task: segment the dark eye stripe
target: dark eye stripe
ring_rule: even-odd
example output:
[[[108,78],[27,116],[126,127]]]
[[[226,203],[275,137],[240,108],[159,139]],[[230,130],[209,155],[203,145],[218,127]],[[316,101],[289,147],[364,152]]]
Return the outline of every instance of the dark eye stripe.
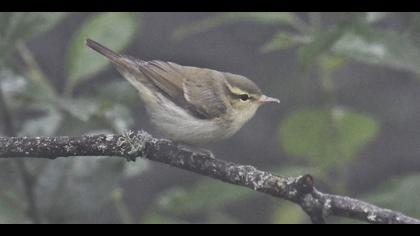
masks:
[[[225,91],[234,99],[245,101],[252,100],[256,98],[252,95],[245,93],[238,93],[240,94],[231,91],[231,90],[226,87],[226,90]]]
[[[243,101],[247,101],[252,99],[254,98],[247,94],[239,94],[231,93],[231,96],[235,99],[241,100]]]
[[[247,94],[243,94],[239,95],[239,96],[242,101],[246,101],[250,99],[249,95]]]

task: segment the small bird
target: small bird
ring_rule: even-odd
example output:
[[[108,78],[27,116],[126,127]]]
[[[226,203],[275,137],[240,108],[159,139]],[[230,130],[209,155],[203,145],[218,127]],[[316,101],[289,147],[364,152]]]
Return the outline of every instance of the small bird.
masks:
[[[90,39],[86,39],[86,45],[109,59],[116,67],[119,72],[138,90],[153,124],[165,135],[172,140],[177,142],[196,145],[210,143],[230,137],[234,134],[248,121],[253,117],[260,105],[270,103],[280,103],[278,99],[265,96],[256,84],[244,76],[203,68],[184,66],[171,62],[166,62],[158,60],[146,61],[119,54]]]

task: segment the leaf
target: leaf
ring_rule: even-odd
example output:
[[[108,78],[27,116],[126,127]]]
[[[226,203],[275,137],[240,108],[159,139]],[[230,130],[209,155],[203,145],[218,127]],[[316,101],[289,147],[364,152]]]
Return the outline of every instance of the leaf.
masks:
[[[322,54],[329,51],[332,46],[334,45],[337,40],[339,40],[342,35],[345,31],[345,27],[338,27],[336,28],[320,32],[314,35],[311,42],[299,48],[298,53],[298,59],[299,63],[306,67],[315,60]]]
[[[383,66],[401,70],[409,71],[420,75],[420,50],[409,38],[395,32],[370,29],[363,29],[361,30],[355,30],[345,33],[342,38],[336,42],[332,48],[333,51],[339,55],[342,55],[359,62],[375,65]]]
[[[266,43],[261,47],[260,51],[264,53],[269,52],[286,49],[293,47],[301,43],[305,42],[305,39],[302,37],[297,36],[299,35],[294,35],[290,33],[286,32],[278,32],[272,39]]]
[[[324,72],[329,73],[336,71],[344,66],[347,62],[346,58],[342,56],[334,55],[330,54],[327,54],[320,56],[319,61],[318,61],[320,66]]]
[[[296,16],[294,13],[286,12],[232,12],[228,13],[221,13],[193,23],[185,26],[183,26],[174,31],[173,37],[177,40],[181,40],[191,35],[207,31],[218,26],[231,23],[244,22],[246,21],[251,22],[263,24],[293,24],[296,20]]]
[[[367,116],[338,108],[331,109],[333,110],[313,109],[304,109],[293,112],[280,124],[279,135],[282,146],[290,155],[302,157],[319,166],[325,168],[329,168],[346,162],[354,158],[356,153],[371,140],[375,137],[378,129],[378,125],[375,120]]]
[[[32,12],[30,13],[26,13],[27,17],[33,18],[29,20],[31,20],[31,26],[28,30],[32,32],[31,38],[39,34],[41,34],[53,28],[69,14],[66,12]]]
[[[100,42],[115,51],[120,51],[127,47],[134,38],[136,32],[137,32],[139,21],[135,14],[131,13],[112,12],[110,13],[100,13],[88,19],[74,36],[71,40],[67,55],[68,89],[70,92],[76,84],[89,78],[102,69],[108,64],[107,60],[95,52],[89,49],[85,45],[86,38],[91,38]]]
[[[393,178],[380,185],[378,188],[374,189],[368,193],[364,194],[361,198],[366,201],[370,202],[376,205],[387,208],[397,210],[414,217],[420,217],[420,175],[416,174],[411,175],[403,176]]]
[[[180,214],[191,213],[199,211],[213,210],[224,206],[230,202],[235,201],[253,196],[254,192],[250,190],[215,181],[202,181],[195,187],[188,190],[179,188],[173,189],[162,195],[158,200],[158,205],[160,209],[175,214]]]
[[[25,40],[29,39],[34,36],[44,32],[50,29],[64,17],[66,13],[47,13],[13,12],[0,12],[0,66],[4,66],[5,64],[10,63],[11,55],[16,46],[16,43]]]
[[[0,23],[1,27],[0,32],[4,42],[8,43],[13,42],[13,43],[20,39],[27,39],[43,33],[51,29],[63,19],[68,14],[64,12],[12,12],[14,13],[6,12],[2,12],[0,15]]]

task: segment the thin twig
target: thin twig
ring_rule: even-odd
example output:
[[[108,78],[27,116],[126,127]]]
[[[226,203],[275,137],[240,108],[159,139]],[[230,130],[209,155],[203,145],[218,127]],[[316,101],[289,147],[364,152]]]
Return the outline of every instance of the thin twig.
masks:
[[[27,74],[28,78],[32,80],[37,82],[46,88],[49,94],[55,95],[56,91],[55,90],[51,85],[50,81],[47,78],[38,64],[32,52],[23,41],[18,41],[16,44],[16,48],[19,55],[22,59],[27,70]]]
[[[30,172],[26,166],[24,159],[16,159],[14,161],[16,165],[23,187],[27,202],[27,213],[28,217],[33,223],[37,224],[41,223],[41,219],[37,208],[35,190],[35,183],[36,181],[34,176]],[[4,127],[4,131],[7,136],[15,136],[17,133],[15,129],[11,114],[5,101],[5,97],[4,96],[2,87],[0,85],[0,107],[2,122]]]
[[[60,137],[0,137],[0,158],[23,158],[21,157],[55,159],[59,157],[68,157],[83,156],[87,158],[94,156],[114,156],[123,157],[129,160],[134,160],[139,157],[167,164],[171,166],[190,171],[229,183],[245,187],[277,197],[291,201],[299,205],[310,217],[313,223],[325,223],[325,219],[329,216],[341,216],[371,223],[393,223],[420,224],[420,220],[405,215],[399,212],[386,209],[349,197],[322,193],[315,188],[313,178],[309,175],[294,177],[286,177],[275,175],[269,172],[259,170],[252,166],[237,164],[216,159],[209,153],[198,153],[176,144],[168,140],[154,138],[142,130],[138,132],[131,132],[127,135],[90,135],[75,137],[64,136]]]
[[[0,111],[4,132],[7,136],[14,136],[16,135],[14,127],[14,122],[13,124],[12,119],[5,100],[2,87],[0,85]]]

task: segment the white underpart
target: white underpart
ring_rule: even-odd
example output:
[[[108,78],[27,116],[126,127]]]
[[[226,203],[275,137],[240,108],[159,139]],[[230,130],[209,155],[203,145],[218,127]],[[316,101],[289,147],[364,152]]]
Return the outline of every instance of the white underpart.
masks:
[[[152,123],[165,135],[172,140],[192,144],[208,143],[227,138],[231,136],[239,130],[255,113],[258,108],[258,104],[254,106],[245,113],[237,113],[234,111],[231,116],[233,120],[226,122],[221,122],[218,118],[210,120],[200,119],[193,116],[184,109],[180,107],[161,94],[152,92],[130,75],[125,74],[124,76],[137,88],[140,93],[141,98],[145,101],[146,108],[150,116]]]

